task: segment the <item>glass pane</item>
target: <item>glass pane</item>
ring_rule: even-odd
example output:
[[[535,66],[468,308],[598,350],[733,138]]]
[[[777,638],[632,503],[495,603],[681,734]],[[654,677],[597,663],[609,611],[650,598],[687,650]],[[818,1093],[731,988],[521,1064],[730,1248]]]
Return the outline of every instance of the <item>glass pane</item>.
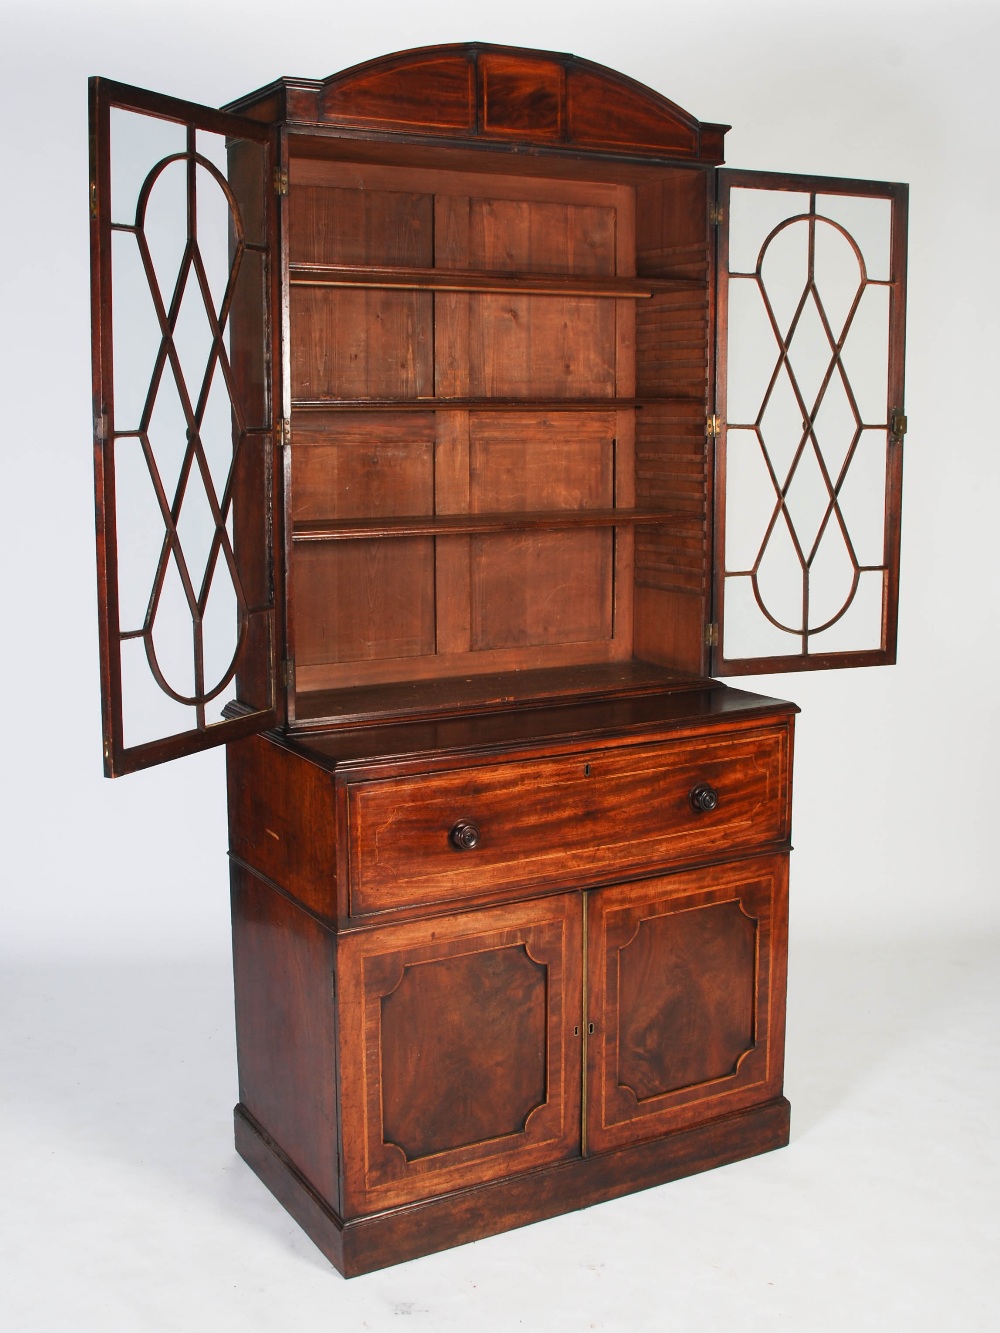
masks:
[[[141,251],[151,270],[150,282],[164,308],[169,310],[177,293],[176,288],[187,277],[188,267],[184,263],[188,240],[187,209],[188,166],[183,152],[154,165],[140,185],[136,200],[129,212],[136,215],[137,237]],[[116,156],[112,139],[113,161]]]
[[[889,198],[850,195],[819,194],[817,198],[817,212],[843,227],[858,245],[863,256],[868,279],[872,281],[887,281],[890,276],[890,247],[892,204]]]
[[[119,622],[123,633],[137,632],[143,628],[164,542],[163,522],[150,521],[150,515],[158,512],[157,498],[139,437],[123,437],[113,441],[114,456],[118,561]]]
[[[829,473],[835,484],[840,480],[843,469],[849,460],[859,434],[859,425],[848,389],[849,382],[841,370],[837,369],[829,380],[821,402],[813,418],[813,434],[821,451]]]
[[[881,565],[884,560],[887,459],[887,432],[866,429],[861,436],[839,497],[839,506],[850,535],[859,566]]]
[[[157,740],[163,736],[190,730],[197,726],[196,709],[178,703],[161,689],[151,672],[143,641],[138,638],[123,641],[121,648],[123,744],[130,747]]]
[[[810,195],[806,193],[741,188],[734,189],[730,197],[729,270],[734,273],[754,272],[766,240],[772,231],[790,218],[809,211]]]
[[[889,316],[889,267],[892,201],[829,193],[790,192],[734,185],[730,195],[730,252],[727,318],[725,557],[723,596],[723,654],[728,659],[871,650],[882,646],[882,590],[885,580]]]
[[[118,107],[111,107],[110,114],[111,148],[111,219],[114,224],[134,224],[140,191],[152,165],[176,154],[182,154],[186,148],[186,128],[179,123],[145,115],[139,115]]]
[[[781,515],[776,521],[765,545],[752,581],[754,589],[767,612],[788,635],[799,635],[803,626],[803,569],[796,542],[785,516]],[[799,645],[795,639],[785,640],[784,652],[798,651]]]
[[[758,434],[754,431],[730,429],[728,437],[725,534],[726,540],[726,569],[733,573],[750,571],[756,564],[779,501],[779,493],[772,478]]]
[[[781,339],[786,340],[801,315],[803,296],[807,285],[809,270],[810,229],[806,221],[786,221],[763,244],[759,258],[761,291],[774,319]]]
[[[768,396],[760,416],[760,431],[767,459],[772,467],[779,487],[784,489],[792,479],[796,462],[801,456],[808,429],[807,415],[800,402],[796,384],[786,364],[770,367],[773,377]]]
[[[810,565],[809,591],[810,595],[809,618],[811,626],[822,626],[834,622],[849,605],[855,595],[858,570],[845,536],[845,527],[833,511],[819,538],[816,550]]]
[[[881,646],[884,574],[878,570],[860,573],[856,593],[841,618],[826,630],[816,633],[810,645],[812,652],[819,653],[876,650]]]
[[[723,634],[723,653],[727,659],[736,659],[783,656],[799,651],[801,640],[776,626],[762,613],[755,597],[752,580],[748,577],[727,577],[725,588],[725,604],[726,610]]]
[[[755,280],[733,278],[729,287],[729,311],[728,417],[732,423],[751,424],[757,421],[772,381],[780,345],[769,318],[759,286]]]
[[[849,235],[828,222],[818,223],[814,230],[814,265],[816,292],[821,294],[821,307],[825,316],[830,336],[838,342],[841,338],[864,284],[863,258]]]
[[[119,431],[138,430],[149,393],[150,383],[161,347],[162,331],[144,268],[140,251],[132,233],[116,231],[111,236],[111,279],[113,298],[112,326],[113,360],[116,378],[115,409],[116,426]]]
[[[162,564],[160,583],[155,598],[149,641],[162,687],[190,703],[196,692],[191,602],[196,591],[192,585],[190,568],[175,547]]]
[[[887,390],[889,323],[889,288],[868,286],[864,292],[844,343],[842,358],[843,372],[854,396],[858,417],[866,426],[887,425]]]

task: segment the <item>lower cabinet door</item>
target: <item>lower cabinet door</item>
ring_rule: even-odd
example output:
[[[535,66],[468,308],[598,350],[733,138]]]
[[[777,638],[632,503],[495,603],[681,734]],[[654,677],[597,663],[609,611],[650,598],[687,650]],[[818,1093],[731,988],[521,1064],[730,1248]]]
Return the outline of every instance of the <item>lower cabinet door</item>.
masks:
[[[479,1183],[581,1154],[582,1022],[582,898],[574,892],[526,903],[391,925],[339,936],[337,948],[337,988],[345,1217],[351,1217]]]
[[[787,856],[778,855],[618,886],[587,895],[588,952],[586,1152],[598,1152],[645,1140],[780,1096],[782,1083],[787,940]]]

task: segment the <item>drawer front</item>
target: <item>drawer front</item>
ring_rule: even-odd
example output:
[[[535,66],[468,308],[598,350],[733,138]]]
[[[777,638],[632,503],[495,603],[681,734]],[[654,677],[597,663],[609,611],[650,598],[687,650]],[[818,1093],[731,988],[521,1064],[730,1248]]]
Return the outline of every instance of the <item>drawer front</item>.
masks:
[[[630,872],[783,840],[789,833],[790,788],[788,728],[780,727],[748,732],[722,733],[663,744],[601,750],[552,759],[512,760],[441,772],[349,784],[347,797],[350,840],[350,913],[355,916],[537,886],[596,882]]]

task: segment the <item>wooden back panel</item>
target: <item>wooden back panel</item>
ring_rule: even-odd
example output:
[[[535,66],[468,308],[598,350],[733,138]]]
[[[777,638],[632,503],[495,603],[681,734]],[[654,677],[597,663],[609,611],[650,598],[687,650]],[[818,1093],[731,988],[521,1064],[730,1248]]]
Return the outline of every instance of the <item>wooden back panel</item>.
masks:
[[[337,161],[303,155],[290,163],[290,355],[293,414],[290,517],[301,538],[293,544],[290,603],[297,690],[301,693],[449,676],[587,665],[642,656],[661,665],[700,669],[702,635],[705,541],[704,413],[708,378],[706,173],[678,170],[640,188],[642,221],[636,226],[636,186],[608,180],[568,180]],[[505,531],[434,533],[427,520],[442,516],[540,515],[633,509],[671,512],[671,524],[634,534],[630,523],[507,524]],[[616,287],[589,295],[586,282],[619,282],[637,273],[637,236],[644,246],[640,264],[654,278],[681,279],[682,291],[658,290],[651,300],[615,299]],[[679,569],[692,585],[697,625],[684,623],[681,650],[668,624]],[[332,540],[307,540],[301,526],[398,519],[397,534],[334,531]],[[584,290],[522,291],[533,275],[579,279]],[[359,265],[388,274],[394,286],[359,286]],[[509,272],[511,290],[468,290],[475,274],[492,282]],[[420,532],[406,532],[406,518],[422,520]],[[637,411],[637,391],[652,401]],[[673,251],[663,237],[680,236]]]

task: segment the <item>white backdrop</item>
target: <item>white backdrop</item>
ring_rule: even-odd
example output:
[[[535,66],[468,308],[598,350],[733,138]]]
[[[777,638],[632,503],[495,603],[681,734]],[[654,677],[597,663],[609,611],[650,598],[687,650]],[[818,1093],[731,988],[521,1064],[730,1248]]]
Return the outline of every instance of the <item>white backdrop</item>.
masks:
[[[995,936],[1000,923],[996,853],[998,696],[991,678],[1000,642],[996,546],[1000,464],[991,402],[1000,358],[995,247],[1000,201],[995,93],[1000,17],[996,4],[910,0],[617,0],[509,0],[486,9],[450,0],[385,0],[367,5],[323,0],[128,0],[1,0],[0,91],[4,104],[0,367],[7,402],[2,503],[5,728],[2,952],[22,968],[33,961],[50,969],[50,995],[83,965],[142,970],[181,959],[218,963],[229,947],[223,761],[215,752],[111,783],[102,779],[91,475],[86,75],[94,73],[215,106],[285,74],[317,78],[394,49],[468,39],[571,51],[644,81],[703,120],[730,123],[728,165],[905,181],[911,184],[907,393],[899,666],[759,679],[749,684],[800,702],[794,820],[792,973],[798,957],[822,960],[825,938],[844,949]],[[841,1002],[845,979],[829,967],[830,1006]],[[226,1071],[219,1097],[235,1099],[235,1079]]]

